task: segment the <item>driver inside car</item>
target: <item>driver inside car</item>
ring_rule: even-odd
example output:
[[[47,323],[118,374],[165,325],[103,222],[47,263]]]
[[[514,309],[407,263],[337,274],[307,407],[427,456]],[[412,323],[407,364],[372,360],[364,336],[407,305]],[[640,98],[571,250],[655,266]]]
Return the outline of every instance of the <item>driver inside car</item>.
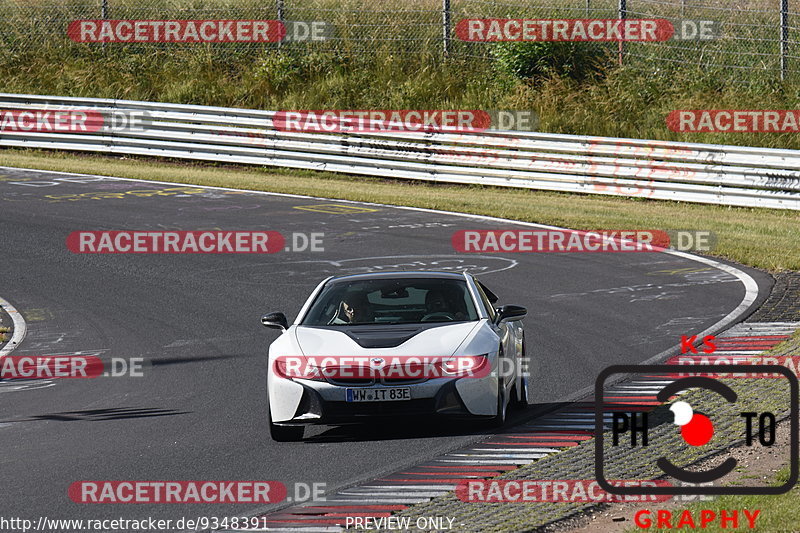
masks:
[[[351,294],[342,299],[333,318],[327,323],[331,325],[350,324],[372,322],[372,318],[369,303],[365,295],[361,295]]]

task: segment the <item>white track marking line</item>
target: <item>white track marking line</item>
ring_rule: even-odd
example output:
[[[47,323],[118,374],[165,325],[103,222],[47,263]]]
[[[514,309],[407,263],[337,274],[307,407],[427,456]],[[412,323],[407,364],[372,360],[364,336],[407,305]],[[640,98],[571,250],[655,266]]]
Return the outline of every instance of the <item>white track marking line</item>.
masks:
[[[495,448],[475,448],[469,451],[488,452],[503,452],[507,450],[517,452],[521,452],[522,454],[531,453],[539,453],[546,454],[557,453],[561,451],[560,449],[552,448],[529,448],[513,446],[507,446],[499,445]]]
[[[433,485],[429,484],[425,484],[425,480],[420,478],[418,485],[404,485],[380,484],[370,484],[360,485],[340,491],[340,493],[351,491],[356,491],[368,493],[375,490],[381,491],[388,490],[392,490],[396,491],[400,489],[421,490],[432,490],[432,488],[438,489],[442,484],[437,484]],[[454,473],[454,477],[458,477]]]
[[[475,458],[471,459],[463,458],[446,458],[441,459],[436,459],[437,463],[459,464],[470,465],[523,465],[532,463],[536,461],[536,459],[517,459],[513,460],[507,459],[498,459],[494,458],[482,459]]]
[[[287,527],[273,526],[249,529],[231,529],[219,530],[220,533],[227,531],[262,531],[266,532],[273,531],[295,531],[305,533],[332,533],[342,531],[345,529],[338,526],[320,526],[308,527],[288,526]]]
[[[420,488],[416,488],[411,490],[403,490],[405,486],[396,486],[394,491],[386,490],[376,491],[374,488],[372,492],[342,492],[338,494],[339,496],[368,497],[376,496],[387,497],[404,497],[427,498],[432,498],[450,492],[449,488],[437,489],[433,487],[428,487],[424,489]]]
[[[344,503],[351,504],[355,503],[374,504],[411,504],[424,503],[430,501],[430,498],[397,497],[389,498],[376,498],[373,496],[361,499],[357,498],[349,498],[335,497],[326,500],[326,503]],[[283,512],[282,509],[274,512],[277,513]],[[451,490],[455,490],[455,485],[453,485]]]
[[[591,413],[569,410],[571,411],[566,411],[557,413],[553,415],[541,419],[539,420],[546,421],[560,420],[567,419],[577,419],[588,418],[594,420],[595,418],[595,414]],[[609,418],[613,417],[613,413],[603,413],[603,416]],[[570,421],[575,422],[575,420]]]
[[[566,424],[555,424],[549,423],[547,424],[535,424],[523,427],[530,429],[542,429],[565,430],[593,430],[595,426],[594,424],[576,424],[572,423]]]
[[[370,495],[374,494],[387,495],[397,495],[425,497],[430,497],[449,492],[449,490],[438,488],[442,485],[413,485],[367,486],[363,488],[355,488],[342,491],[338,494],[353,495]]]
[[[678,357],[692,357],[699,358],[711,356],[726,355],[732,356],[743,355],[757,355],[767,350],[716,350],[711,354],[682,354]]]
[[[493,458],[513,460],[521,459],[522,460],[538,460],[550,454],[536,453],[526,454],[522,453],[518,454],[510,453],[455,453],[453,454],[447,454],[446,457],[451,458],[465,458],[486,459]]]

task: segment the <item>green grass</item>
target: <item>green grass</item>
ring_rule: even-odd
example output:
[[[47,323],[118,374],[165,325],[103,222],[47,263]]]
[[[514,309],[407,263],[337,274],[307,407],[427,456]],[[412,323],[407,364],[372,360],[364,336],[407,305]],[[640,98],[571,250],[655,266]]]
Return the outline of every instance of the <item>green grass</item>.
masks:
[[[768,270],[800,270],[800,214],[793,211],[725,207],[673,202],[473,186],[445,185],[355,177],[329,173],[173,162],[139,158],[115,158],[11,149],[0,150],[0,165],[8,166],[228,187],[307,195],[480,214],[580,229],[677,229],[715,231],[718,237],[714,255]]]
[[[525,81],[499,70],[499,65],[479,58],[443,61],[434,54],[399,55],[380,47],[370,54],[354,55],[323,51],[283,52],[269,50],[238,54],[212,47],[154,49],[132,53],[110,46],[105,54],[99,47],[73,46],[35,48],[30,51],[0,55],[0,88],[1,92],[115,98],[262,109],[474,109],[531,110],[540,116],[540,130],[549,132],[800,149],[800,135],[788,133],[679,133],[668,130],[665,117],[672,111],[682,109],[794,109],[800,96],[800,82],[790,81],[780,84],[767,74],[748,84],[742,84],[719,69],[672,68],[619,68],[610,61],[598,66],[599,74],[580,81],[556,74]]]
[[[0,56],[0,92],[115,98],[264,109],[499,109],[536,111],[540,116],[540,129],[548,132],[791,148],[800,148],[798,134],[750,133],[675,133],[666,128],[666,115],[677,109],[733,108],[738,109],[794,109],[800,96],[800,76],[794,75],[784,84],[776,80],[776,11],[760,0],[745,0],[734,13],[691,6],[686,16],[694,19],[728,17],[737,38],[703,44],[723,54],[723,59],[714,60],[710,48],[698,56],[708,61],[754,61],[752,70],[692,65],[692,46],[673,43],[627,45],[632,54],[662,58],[649,60],[631,57],[621,69],[616,63],[615,44],[576,43],[547,75],[525,80],[517,79],[502,45],[453,42],[453,58],[443,60],[439,41],[440,5],[436,0],[419,0],[383,7],[360,0],[297,0],[285,3],[292,20],[326,20],[336,26],[336,40],[328,43],[286,45],[279,51],[274,44],[245,48],[205,45],[109,44],[105,46],[71,43],[63,33],[69,20],[100,17],[98,6],[72,0],[54,4],[0,0],[0,19],[8,30],[0,36],[5,53]],[[251,0],[151,2],[144,5],[133,0],[111,0],[110,18],[183,18],[189,8],[193,18],[275,18],[274,3],[260,4]],[[562,2],[562,12],[551,5],[483,4],[487,16],[542,15],[552,18],[576,16],[585,4],[582,0]],[[597,75],[585,77],[586,64],[595,60],[578,52],[600,46],[609,53],[597,58]],[[615,16],[616,0],[593,0],[594,16]],[[471,3],[453,0],[453,22],[476,14]],[[679,1],[653,6],[659,16],[680,17]],[[550,63],[563,47],[546,45],[543,63]],[[742,41],[747,31],[766,32]],[[687,63],[663,61],[670,54]]]
[[[781,495],[759,496],[721,496],[711,501],[693,504],[685,508],[693,513],[692,514],[699,527],[700,510],[712,510],[719,516],[722,510],[729,511],[738,509],[740,517],[739,529],[749,530],[747,521],[741,511],[747,509],[752,513],[756,510],[760,511],[755,523],[755,528],[750,531],[773,532],[798,532],[798,517],[800,517],[800,487],[796,486],[790,491]],[[722,528],[718,523],[713,525],[709,524],[702,530],[708,533],[723,533],[731,531],[732,527]],[[789,474],[787,468],[780,471],[776,477],[775,484],[780,485],[785,483]],[[673,527],[680,519],[683,508],[672,509]],[[627,533],[646,531],[659,531],[654,527],[643,529],[637,527],[625,529]]]

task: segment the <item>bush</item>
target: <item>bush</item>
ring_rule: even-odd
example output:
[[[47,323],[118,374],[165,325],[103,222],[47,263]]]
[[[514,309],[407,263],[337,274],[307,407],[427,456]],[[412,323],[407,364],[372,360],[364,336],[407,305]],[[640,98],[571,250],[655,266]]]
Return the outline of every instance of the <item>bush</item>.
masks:
[[[611,49],[606,45],[596,43],[574,42],[556,42],[521,41],[517,42],[500,42],[494,44],[491,52],[501,72],[522,79],[533,79],[543,77],[564,77],[579,81],[599,75],[608,66],[612,64]]]

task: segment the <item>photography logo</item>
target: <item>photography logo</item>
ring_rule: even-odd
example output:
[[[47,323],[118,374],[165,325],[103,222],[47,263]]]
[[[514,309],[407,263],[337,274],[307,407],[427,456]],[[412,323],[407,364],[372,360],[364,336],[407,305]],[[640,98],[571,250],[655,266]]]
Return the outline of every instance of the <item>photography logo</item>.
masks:
[[[670,410],[675,414],[674,424],[681,427],[681,436],[686,443],[695,446],[702,446],[708,443],[713,436],[714,431],[713,424],[710,418],[700,413],[695,413],[691,405],[687,402],[679,401],[671,405]]]
[[[597,482],[603,490],[613,494],[632,495],[664,495],[781,494],[789,491],[797,482],[799,442],[798,427],[798,379],[788,368],[777,365],[693,365],[690,373],[674,365],[619,365],[606,368],[598,377],[595,386],[595,466]],[[714,456],[733,445],[741,443],[755,451],[765,451],[778,441],[778,419],[789,412],[788,424],[781,426],[780,431],[789,433],[790,446],[785,459],[790,471],[788,480],[780,486],[711,485],[733,471],[738,464],[735,458],[718,459]],[[631,394],[607,393],[605,385],[609,377],[616,374],[628,375],[650,383],[666,383],[656,394],[652,384],[629,388]],[[742,382],[776,376],[786,379],[779,386],[770,388],[767,399]],[[669,486],[652,486],[626,487],[613,484],[612,479],[648,479],[663,478],[676,481]],[[735,380],[744,387],[736,390],[720,379],[729,378],[734,374],[754,376],[747,380]],[[711,466],[700,469],[692,464],[706,457]]]

